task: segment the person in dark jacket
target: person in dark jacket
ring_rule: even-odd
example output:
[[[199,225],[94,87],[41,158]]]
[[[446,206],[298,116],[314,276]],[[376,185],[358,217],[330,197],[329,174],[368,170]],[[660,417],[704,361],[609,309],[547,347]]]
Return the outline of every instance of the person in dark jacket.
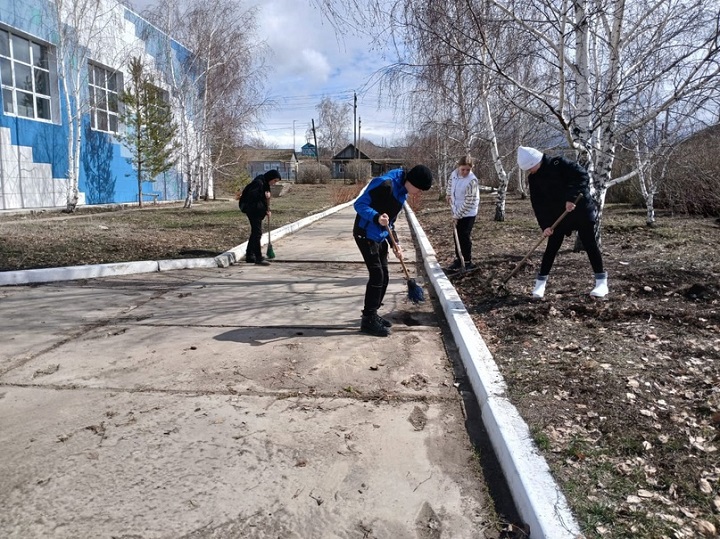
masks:
[[[595,276],[595,285],[589,295],[600,298],[608,295],[607,274],[604,270],[602,256],[595,237],[595,228],[598,214],[596,205],[590,194],[588,172],[579,164],[562,157],[550,157],[534,148],[519,146],[517,154],[517,161],[521,170],[527,171],[532,207],[539,225],[548,240],[532,294],[536,298],[542,298],[551,268],[565,236],[570,236],[572,231],[576,230],[589,258]],[[569,212],[553,232],[552,225],[565,210]],[[575,206],[574,202],[579,194],[583,195]]]
[[[271,264],[263,257],[261,248],[262,224],[265,217],[270,214],[269,201],[271,194],[270,187],[282,178],[277,170],[273,169],[257,176],[243,189],[240,200],[241,210],[247,215],[251,229],[245,257],[246,262],[266,266]]]
[[[417,165],[406,172],[403,168],[392,170],[382,176],[374,178],[353,205],[357,213],[353,229],[353,234],[369,273],[361,319],[361,331],[376,336],[388,336],[392,323],[378,315],[378,310],[382,303],[389,282],[388,263],[388,227],[391,229],[398,248],[393,251],[397,259],[402,259],[402,251],[394,230],[394,223],[408,196],[430,189],[433,180],[431,171],[425,165]]]

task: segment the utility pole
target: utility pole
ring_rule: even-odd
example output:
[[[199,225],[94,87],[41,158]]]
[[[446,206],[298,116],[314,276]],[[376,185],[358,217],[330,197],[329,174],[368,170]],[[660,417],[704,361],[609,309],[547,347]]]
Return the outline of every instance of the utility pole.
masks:
[[[312,129],[314,141],[315,146],[316,160],[319,164],[319,149],[317,145],[317,139],[315,127],[314,119],[312,119]]]
[[[357,142],[357,96],[354,91],[354,121],[353,119],[354,125],[354,144],[353,142],[354,150],[354,159],[356,159],[360,156],[358,155]]]

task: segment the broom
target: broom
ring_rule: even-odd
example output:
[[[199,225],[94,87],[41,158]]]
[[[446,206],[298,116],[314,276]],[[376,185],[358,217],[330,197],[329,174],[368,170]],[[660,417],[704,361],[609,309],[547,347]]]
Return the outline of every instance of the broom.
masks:
[[[270,215],[268,215],[268,242],[266,256],[269,259],[274,259],[275,255],[271,241],[270,222]]]
[[[268,213],[267,217],[268,221],[268,242],[266,256],[269,259],[274,259],[275,255],[271,241],[271,229],[270,212],[269,214],[270,209],[269,200],[268,201]]]
[[[411,278],[401,254],[399,259],[407,281],[408,291],[408,299],[415,304],[425,301],[423,289]],[[393,249],[397,252],[399,252],[397,244],[395,241],[393,234],[389,226],[386,226]]]

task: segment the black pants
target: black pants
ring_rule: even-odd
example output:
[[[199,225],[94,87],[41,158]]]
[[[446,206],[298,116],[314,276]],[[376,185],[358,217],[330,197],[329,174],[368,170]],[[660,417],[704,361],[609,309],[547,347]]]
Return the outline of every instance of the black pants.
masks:
[[[578,230],[578,236],[584,246],[593,269],[594,273],[604,273],[602,256],[596,241],[594,222],[587,222],[579,225]],[[539,275],[545,276],[549,274],[557,254],[565,238],[565,233],[561,230],[556,230],[549,238],[542,260]]]
[[[460,254],[458,251],[456,245],[455,249],[456,257],[459,261],[461,253],[463,259],[466,264],[472,261],[472,242],[471,235],[476,217],[474,216],[462,218],[456,221],[456,226],[458,237],[458,242],[460,246]]]
[[[247,216],[250,224],[251,230],[246,251],[246,261],[261,261],[263,257],[261,249],[262,223],[266,213],[255,213],[248,213]]]
[[[369,278],[366,288],[364,302],[364,307],[362,313],[365,316],[376,314],[383,300],[389,282],[388,261],[388,245],[385,241],[378,243],[363,237],[355,236],[356,245],[357,244],[369,273]]]

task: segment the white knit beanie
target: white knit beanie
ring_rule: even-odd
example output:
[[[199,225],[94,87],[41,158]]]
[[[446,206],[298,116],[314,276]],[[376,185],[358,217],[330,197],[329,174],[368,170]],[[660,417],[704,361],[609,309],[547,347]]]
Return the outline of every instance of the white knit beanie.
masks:
[[[527,171],[542,161],[543,153],[534,148],[519,146],[517,152],[517,160],[520,170]]]

